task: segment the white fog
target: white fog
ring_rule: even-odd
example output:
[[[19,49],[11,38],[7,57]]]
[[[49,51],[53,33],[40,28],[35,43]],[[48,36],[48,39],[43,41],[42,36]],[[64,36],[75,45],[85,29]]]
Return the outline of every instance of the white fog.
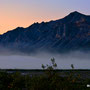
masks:
[[[90,53],[84,53],[77,51],[79,52],[73,52],[66,54],[54,54],[46,53],[42,53],[31,55],[22,55],[24,54],[16,55],[0,55],[0,69],[40,69],[42,64],[50,64],[50,59],[54,57],[56,62],[58,66],[58,69],[68,69],[72,68],[70,66],[72,63],[76,69],[90,69]]]

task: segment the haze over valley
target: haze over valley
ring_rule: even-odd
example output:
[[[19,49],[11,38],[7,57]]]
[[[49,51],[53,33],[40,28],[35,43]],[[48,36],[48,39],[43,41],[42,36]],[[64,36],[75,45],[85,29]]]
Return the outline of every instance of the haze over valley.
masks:
[[[50,59],[54,57],[56,62],[58,66],[57,70],[58,69],[71,69],[71,64],[73,64],[76,70],[77,69],[89,69],[90,67],[90,55],[89,53],[85,53],[78,51],[74,52],[73,52],[66,54],[56,54],[46,53],[44,52],[36,54],[28,55],[24,54],[26,55],[23,54],[15,55],[10,54],[12,55],[8,54],[10,55],[0,55],[0,69],[41,69],[42,64],[51,64]]]
[[[35,23],[30,26],[26,28],[21,27],[17,27],[16,29],[9,31],[1,35],[0,36],[0,68],[6,68],[21,69],[19,68],[26,69],[40,69],[42,64],[46,64],[50,62],[50,59],[54,57],[56,60],[57,65],[58,63],[58,68],[61,69],[69,69],[71,64],[74,64],[76,69],[89,69],[90,67],[90,54],[89,56],[90,48],[90,17],[89,15],[85,15],[76,11],[72,12],[70,14],[63,18],[58,20],[48,22],[36,23]]]

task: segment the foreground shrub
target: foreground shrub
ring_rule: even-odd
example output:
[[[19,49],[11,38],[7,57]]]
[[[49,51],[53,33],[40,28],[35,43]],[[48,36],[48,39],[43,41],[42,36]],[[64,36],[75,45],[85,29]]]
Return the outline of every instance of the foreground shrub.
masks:
[[[64,77],[61,76],[59,72],[58,74],[57,68],[57,64],[55,63],[55,59],[53,58],[52,57],[50,65],[46,64],[48,65],[43,65],[42,63],[42,66],[44,74],[40,75],[35,75],[37,76],[33,75],[31,77],[31,74],[23,75],[19,72],[11,73],[10,73],[3,71],[0,72],[0,90],[90,90],[90,89],[86,87],[87,83],[90,83],[90,82],[89,78],[88,80],[85,80],[83,81],[78,74],[77,78],[75,75],[74,69],[74,65],[73,64],[71,65],[72,69],[70,73],[68,73],[70,74]]]

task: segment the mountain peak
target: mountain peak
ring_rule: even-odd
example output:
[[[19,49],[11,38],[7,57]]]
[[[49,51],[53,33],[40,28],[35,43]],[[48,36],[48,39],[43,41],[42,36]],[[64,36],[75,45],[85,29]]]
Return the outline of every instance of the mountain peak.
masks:
[[[73,11],[75,12],[71,12],[70,14],[63,18],[63,20],[65,23],[72,22],[81,21],[83,17],[85,19],[86,19],[86,15],[83,14],[77,11]]]
[[[77,11],[73,11],[75,12],[72,12],[68,15],[73,15],[71,16],[78,15],[85,15]]]
[[[77,11],[73,11],[75,12],[70,12],[76,14],[80,12]]]

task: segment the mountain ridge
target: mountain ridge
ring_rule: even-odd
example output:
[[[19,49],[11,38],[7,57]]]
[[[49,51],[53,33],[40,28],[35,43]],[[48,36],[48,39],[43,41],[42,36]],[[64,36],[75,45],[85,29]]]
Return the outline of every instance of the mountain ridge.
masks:
[[[80,13],[76,11],[73,12],[61,19],[53,21],[38,23],[38,22],[33,24],[26,28],[21,27],[17,27],[17,28],[11,31],[9,31],[1,35],[0,36],[0,46],[6,48],[8,48],[14,50],[19,50],[24,52],[30,52],[40,50],[57,51],[61,52],[62,51],[66,51],[82,49],[89,50],[90,48],[90,17],[89,15],[85,15]]]

